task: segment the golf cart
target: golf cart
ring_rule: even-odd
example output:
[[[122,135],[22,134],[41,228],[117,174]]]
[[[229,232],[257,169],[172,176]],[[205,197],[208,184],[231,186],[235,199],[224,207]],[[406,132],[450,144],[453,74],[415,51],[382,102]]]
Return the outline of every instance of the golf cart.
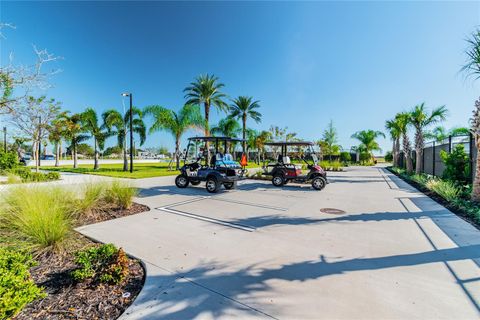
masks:
[[[232,149],[236,143],[244,141],[241,139],[226,137],[192,137],[188,139],[188,144],[184,156],[184,165],[180,168],[181,173],[175,178],[175,183],[178,188],[186,188],[189,184],[198,185],[205,180],[207,192],[214,193],[223,185],[228,190],[236,188],[237,181],[245,179],[245,172],[238,162],[234,161],[233,156],[227,151]],[[206,148],[209,144],[211,158],[208,162],[208,152]]]
[[[280,187],[290,182],[305,183],[311,183],[312,187],[317,190],[322,190],[326,185],[328,183],[326,173],[318,164],[318,158],[313,149],[313,142],[296,141],[294,142],[275,142],[265,143],[265,145],[275,148],[281,147],[281,151],[276,160],[264,166],[264,175],[272,177],[272,185]],[[288,147],[296,147],[300,150],[302,147],[306,147],[306,152],[297,152],[301,160],[306,163],[308,171],[306,174],[302,173],[302,164],[296,165],[292,163],[288,154]]]

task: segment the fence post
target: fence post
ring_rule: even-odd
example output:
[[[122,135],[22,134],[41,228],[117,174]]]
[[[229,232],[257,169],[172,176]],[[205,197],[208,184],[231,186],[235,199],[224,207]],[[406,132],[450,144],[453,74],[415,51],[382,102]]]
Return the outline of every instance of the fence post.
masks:
[[[449,147],[448,152],[451,153],[452,147],[452,135],[449,135]]]
[[[425,144],[422,149],[422,173],[425,173]]]
[[[434,177],[435,175],[435,141],[433,141],[433,154],[432,158],[433,160],[432,167],[432,172]]]

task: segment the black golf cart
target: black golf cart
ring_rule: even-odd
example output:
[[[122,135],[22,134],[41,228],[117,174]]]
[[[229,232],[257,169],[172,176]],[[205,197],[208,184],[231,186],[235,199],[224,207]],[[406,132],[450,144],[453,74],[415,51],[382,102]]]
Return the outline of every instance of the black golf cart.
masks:
[[[193,137],[188,139],[188,143],[184,158],[184,165],[180,168],[181,173],[175,178],[175,183],[178,188],[185,188],[190,184],[197,185],[204,181],[206,182],[206,188],[208,192],[213,193],[217,192],[222,185],[228,190],[236,188],[237,181],[245,179],[245,172],[237,161],[235,161],[229,151],[234,149],[235,144],[244,141],[241,139],[226,137]],[[208,162],[208,154],[211,153],[211,158]],[[206,149],[209,144],[209,153]]]
[[[263,175],[270,176],[272,177],[272,185],[280,187],[290,182],[305,183],[311,183],[312,187],[317,190],[322,190],[328,182],[326,173],[318,164],[318,158],[313,149],[314,144],[312,142],[298,141],[290,142],[273,142],[265,143],[265,145],[276,149],[281,148],[280,153],[273,162],[269,162],[266,166],[264,163],[264,170]],[[305,174],[302,171],[302,165],[292,163],[287,153],[295,153],[301,161],[305,162],[309,171]],[[297,148],[297,152],[288,151],[289,146],[291,148]],[[305,152],[299,151],[303,148]]]

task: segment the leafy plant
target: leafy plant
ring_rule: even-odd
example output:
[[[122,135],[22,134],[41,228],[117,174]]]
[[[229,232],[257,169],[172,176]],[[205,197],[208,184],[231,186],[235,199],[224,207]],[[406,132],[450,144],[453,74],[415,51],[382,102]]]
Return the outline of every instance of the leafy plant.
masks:
[[[21,252],[5,248],[0,248],[0,319],[8,319],[15,316],[25,305],[35,300],[45,296],[43,289],[37,286],[31,278],[29,269],[36,264],[32,259],[31,255]]]
[[[61,249],[65,241],[68,237],[72,229],[75,211],[73,196],[71,193],[59,187],[50,188],[40,187],[35,188],[29,187],[16,187],[7,191],[3,200],[2,211],[0,215],[0,232],[6,237],[14,241],[23,242],[37,250],[54,250]]]
[[[94,246],[80,251],[75,254],[75,262],[79,267],[71,273],[72,278],[77,281],[84,281],[91,278],[93,282],[112,283],[118,284],[123,281],[128,274],[128,264],[129,260],[122,248],[118,249],[112,244],[102,244],[104,245]]]
[[[426,184],[430,179],[430,177],[424,174],[414,174],[409,177],[409,178],[414,181],[421,185],[426,185]]]
[[[40,172],[36,172],[32,171],[28,168],[22,167],[16,167],[18,168],[14,168],[4,171],[8,174],[11,174],[20,177],[22,182],[42,182],[55,180],[59,180],[61,175],[57,172],[50,172],[46,173]]]
[[[390,151],[386,152],[386,153],[384,158],[386,162],[393,162],[393,153]]]
[[[453,182],[444,180],[436,179],[432,179],[426,182],[426,184],[427,188],[435,192],[446,200],[449,201],[453,201],[458,198],[460,197],[462,189],[457,186]]]
[[[351,161],[351,156],[349,152],[344,151],[340,153],[340,159],[343,163],[347,163]]]
[[[470,169],[469,164],[469,158],[467,154],[464,149],[464,144],[457,144],[450,153],[449,153],[441,149],[440,156],[445,165],[445,169],[443,173],[443,178],[447,180],[455,182],[459,184],[467,184],[469,180]]]
[[[17,154],[14,152],[8,152],[0,151],[0,171],[5,170],[12,169],[18,166],[19,162],[18,161]]]
[[[109,203],[111,203],[123,209],[129,209],[133,201],[133,197],[137,195],[138,191],[127,183],[118,181],[115,181],[110,184],[105,192],[105,200]]]

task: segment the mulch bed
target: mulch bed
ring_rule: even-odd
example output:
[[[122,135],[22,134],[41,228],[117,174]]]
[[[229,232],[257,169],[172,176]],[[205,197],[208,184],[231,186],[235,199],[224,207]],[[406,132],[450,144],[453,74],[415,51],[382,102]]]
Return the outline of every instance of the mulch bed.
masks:
[[[433,200],[445,207],[452,212],[478,229],[480,230],[480,225],[470,217],[466,211],[459,207],[454,205],[440,196],[436,193],[428,189],[422,185],[412,180],[407,180],[402,176],[391,170],[387,168],[388,171],[392,173],[405,182],[409,184],[429,197]]]
[[[151,210],[148,206],[136,203],[133,203],[129,209],[124,209],[114,208],[107,210],[96,210],[91,214],[83,218],[81,225],[86,225],[100,222],[114,219],[131,215]]]
[[[54,320],[75,319],[117,319],[136,298],[143,286],[145,276],[143,268],[139,261],[130,258],[129,265],[129,273],[126,279],[119,285],[99,284],[88,281],[77,283],[69,275],[76,267],[72,253],[97,243],[75,232],[69,244],[67,252],[45,254],[35,257],[39,264],[30,270],[31,276],[37,285],[44,287],[47,296],[43,299],[34,301],[25,307],[14,319],[20,320],[35,319],[50,319]],[[114,210],[97,212],[96,217],[82,221],[82,225],[126,216],[150,210],[147,206],[135,203],[127,210]]]

